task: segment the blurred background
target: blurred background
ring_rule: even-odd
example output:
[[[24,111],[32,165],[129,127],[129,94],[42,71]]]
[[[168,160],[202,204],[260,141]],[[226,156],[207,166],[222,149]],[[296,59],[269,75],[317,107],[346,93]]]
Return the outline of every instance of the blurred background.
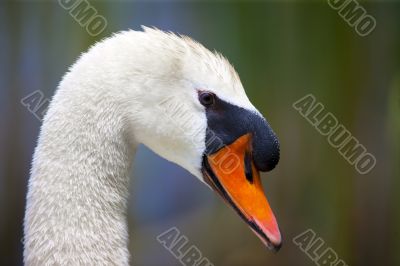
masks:
[[[174,225],[215,265],[314,265],[313,261],[294,244],[291,239],[310,228],[349,265],[400,265],[400,139],[400,3],[384,1],[360,1],[361,5],[376,19],[376,27],[369,36],[362,37],[325,1],[149,1],[89,1],[107,21],[107,27],[100,35],[93,37],[56,1],[18,1],[2,0],[0,4],[0,265],[22,265],[22,229],[26,189],[31,159],[41,122],[21,104],[21,99],[39,89],[46,98],[51,98],[58,83],[68,68],[80,54],[97,41],[117,31],[129,29],[139,30],[142,24],[189,35],[209,48],[218,50],[228,58],[236,68],[249,97],[270,122],[281,142],[281,160],[275,170],[263,176],[264,188],[277,217],[284,237],[284,244],[280,252],[274,254],[268,251],[237,215],[214,193],[183,169],[164,160],[146,148],[140,147],[134,163],[129,211],[130,247],[133,265],[181,265],[155,238]],[[377,158],[377,164],[369,174],[361,175],[291,106],[294,102],[310,92]]]

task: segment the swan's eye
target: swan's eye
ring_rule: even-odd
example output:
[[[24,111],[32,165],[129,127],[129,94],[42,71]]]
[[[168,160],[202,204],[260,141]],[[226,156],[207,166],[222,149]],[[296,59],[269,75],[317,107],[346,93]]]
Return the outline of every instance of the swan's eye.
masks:
[[[213,93],[207,92],[201,92],[199,95],[199,100],[202,105],[206,107],[211,106],[215,101],[215,95]]]

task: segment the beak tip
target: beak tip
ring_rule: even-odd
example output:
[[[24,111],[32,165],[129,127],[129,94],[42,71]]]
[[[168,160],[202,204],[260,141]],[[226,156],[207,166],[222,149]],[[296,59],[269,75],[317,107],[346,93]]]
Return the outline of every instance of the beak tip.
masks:
[[[267,242],[268,242],[267,247],[272,251],[275,253],[276,253],[281,249],[282,245],[282,241],[280,237],[280,235],[278,239],[273,239],[269,238]]]
[[[271,244],[271,252],[272,250],[275,254],[276,253],[280,250],[282,246],[282,242],[281,242],[277,244]]]
[[[269,238],[265,239],[262,239],[262,242],[266,245],[268,249],[275,253],[277,253],[280,249],[282,246],[282,241],[280,237],[280,235],[278,239]]]
[[[270,249],[274,252],[275,252],[275,253],[279,251],[282,246],[282,239],[280,234],[275,238],[269,238]]]
[[[257,226],[261,230],[262,234],[260,234],[256,232],[259,237],[262,241],[270,250],[274,252],[278,252],[280,249],[282,245],[282,237],[280,231],[276,222],[274,219],[274,223],[270,224],[263,223],[256,219],[254,219],[254,221]]]
[[[263,237],[256,233],[264,244],[268,249],[269,250],[275,253],[276,253],[281,249],[282,245],[282,241],[281,239],[277,240],[271,240],[273,239],[266,237],[268,238]]]

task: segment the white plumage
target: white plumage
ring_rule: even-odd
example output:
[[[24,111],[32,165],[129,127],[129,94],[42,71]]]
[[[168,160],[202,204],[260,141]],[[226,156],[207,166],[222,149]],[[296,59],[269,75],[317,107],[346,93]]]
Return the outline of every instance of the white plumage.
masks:
[[[138,31],[121,32],[96,44],[80,57],[61,81],[43,123],[33,160],[28,192],[24,229],[24,260],[26,265],[129,265],[127,218],[128,176],[137,143],[143,143],[165,158],[183,167],[203,181],[200,169],[201,160],[205,147],[204,140],[207,123],[203,106],[197,102],[197,89],[204,89],[217,93],[219,97],[238,106],[257,112],[246,96],[237,74],[229,63],[220,55],[212,53],[191,39],[153,29],[144,28],[144,32]],[[195,126],[185,128],[185,134],[180,130],[175,108],[156,108],[166,99],[176,99],[185,105],[184,112],[189,114]]]

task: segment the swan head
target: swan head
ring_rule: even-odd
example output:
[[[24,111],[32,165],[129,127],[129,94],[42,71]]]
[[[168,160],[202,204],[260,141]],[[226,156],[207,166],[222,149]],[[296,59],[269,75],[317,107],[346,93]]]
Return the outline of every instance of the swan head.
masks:
[[[281,247],[281,236],[275,217],[263,192],[259,172],[272,170],[279,161],[279,143],[275,134],[266,120],[252,104],[247,97],[237,73],[227,60],[218,53],[209,51],[205,47],[189,38],[144,27],[144,32],[132,31],[120,33],[107,41],[113,43],[112,50],[103,49],[98,55],[108,59],[108,69],[118,68],[110,78],[118,80],[128,107],[128,117],[133,139],[147,146],[161,156],[181,166],[186,169],[218,193],[228,205],[230,205],[270,249],[277,250]]]

